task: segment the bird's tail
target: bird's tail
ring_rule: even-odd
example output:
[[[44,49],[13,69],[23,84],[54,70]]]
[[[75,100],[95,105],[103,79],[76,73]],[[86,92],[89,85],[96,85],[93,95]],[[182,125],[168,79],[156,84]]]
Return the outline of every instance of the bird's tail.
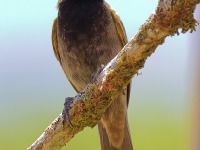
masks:
[[[124,128],[124,135],[125,133],[124,137],[123,142],[120,148],[117,148],[113,147],[109,141],[107,133],[105,128],[104,128],[102,123],[100,122],[98,125],[100,137],[101,146],[101,150],[133,150],[133,147],[130,133],[128,123],[127,116],[126,116]]]

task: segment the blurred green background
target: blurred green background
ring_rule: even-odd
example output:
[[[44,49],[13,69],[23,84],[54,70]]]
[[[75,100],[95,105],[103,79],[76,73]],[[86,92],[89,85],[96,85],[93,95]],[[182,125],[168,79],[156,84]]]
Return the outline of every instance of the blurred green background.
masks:
[[[51,34],[53,19],[57,16],[56,0],[39,0],[29,1],[25,0],[9,1],[0,0],[0,98],[0,150],[22,150],[28,147],[40,136],[43,131],[63,109],[63,104],[65,97],[72,96],[76,94],[67,80],[59,64],[55,58],[51,44]],[[144,68],[139,71],[143,74],[134,77],[129,110],[129,119],[135,150],[188,150],[190,142],[190,125],[189,121],[190,111],[189,92],[192,88],[190,76],[193,74],[187,71],[191,64],[188,62],[190,46],[189,40],[192,35],[186,34],[181,36],[168,37],[163,45],[159,46],[157,50],[147,61]],[[137,1],[129,0],[124,1],[108,0],[107,2],[117,11],[124,23],[129,40],[136,33],[139,27],[154,11],[157,4],[157,0],[141,0]],[[97,126],[93,129],[88,128],[74,137],[63,149],[67,149],[76,150],[80,149],[95,150],[100,150],[100,146],[97,131]]]

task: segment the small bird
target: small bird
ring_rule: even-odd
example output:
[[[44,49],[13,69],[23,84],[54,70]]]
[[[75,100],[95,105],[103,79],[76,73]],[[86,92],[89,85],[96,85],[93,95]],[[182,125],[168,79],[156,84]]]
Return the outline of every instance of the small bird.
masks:
[[[58,11],[58,17],[55,18],[52,31],[52,43],[55,55],[61,66],[66,76],[73,87],[78,92],[82,91],[93,79],[92,74],[94,74],[102,64],[106,65],[123,47],[127,43],[127,39],[124,27],[119,17],[113,9],[103,0],[59,0],[57,5]],[[102,150],[133,150],[132,142],[127,119],[127,110],[130,93],[130,87],[131,83],[130,82],[122,94],[115,100],[112,103],[104,113],[98,125]]]

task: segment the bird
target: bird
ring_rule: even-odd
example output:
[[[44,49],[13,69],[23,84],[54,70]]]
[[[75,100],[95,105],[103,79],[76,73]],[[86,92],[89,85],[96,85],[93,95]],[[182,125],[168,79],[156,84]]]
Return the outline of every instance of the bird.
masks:
[[[93,75],[103,63],[105,66],[113,58],[117,55],[127,42],[127,38],[124,26],[120,18],[114,9],[104,0],[58,0],[57,6],[58,14],[53,23],[52,34],[52,42],[54,53],[62,68],[67,78],[75,90],[78,92],[82,91],[86,86],[89,83],[93,80]],[[131,85],[131,81],[124,90],[111,104],[105,111],[101,119],[98,124],[101,147],[102,150],[133,150],[133,146],[127,118],[127,112],[130,94]]]

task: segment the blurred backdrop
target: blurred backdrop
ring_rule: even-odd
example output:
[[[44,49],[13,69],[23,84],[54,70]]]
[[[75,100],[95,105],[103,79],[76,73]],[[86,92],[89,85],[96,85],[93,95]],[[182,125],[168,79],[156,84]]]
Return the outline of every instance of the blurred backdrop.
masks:
[[[37,0],[29,1],[25,0],[9,1],[0,0],[0,104],[0,149],[5,150],[22,150],[28,147],[40,136],[43,131],[55,118],[62,110],[65,97],[71,96],[75,96],[76,93],[67,80],[61,68],[54,55],[51,43],[51,33],[53,20],[57,14],[56,4],[58,0]],[[129,110],[129,119],[134,146],[136,150],[190,150],[191,135],[190,132],[191,125],[192,95],[191,93],[194,89],[193,83],[194,83],[195,66],[192,62],[195,55],[191,52],[193,48],[192,40],[195,34],[191,35],[188,33],[178,36],[168,37],[165,41],[147,61],[144,68],[140,71],[141,75],[134,77]],[[129,40],[133,37],[142,23],[154,12],[158,0],[137,0],[139,1],[128,0],[124,1],[106,0],[118,13],[124,23]],[[77,149],[100,150],[100,146],[97,131],[97,126],[93,129],[88,128],[73,138],[63,149],[79,150]]]

